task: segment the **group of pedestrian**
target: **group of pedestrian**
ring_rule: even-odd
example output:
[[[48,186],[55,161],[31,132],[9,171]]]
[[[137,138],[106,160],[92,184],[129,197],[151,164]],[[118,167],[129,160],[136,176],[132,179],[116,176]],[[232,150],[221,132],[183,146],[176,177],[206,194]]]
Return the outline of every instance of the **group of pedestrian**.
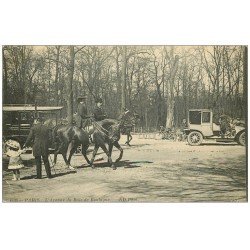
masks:
[[[17,141],[11,140],[6,141],[6,155],[10,157],[8,169],[13,171],[13,180],[17,181],[20,180],[20,169],[24,167],[21,158],[21,154],[26,152],[26,147],[30,146],[30,144],[33,144],[33,154],[35,158],[36,165],[37,179],[42,179],[42,160],[44,164],[47,176],[49,179],[52,178],[51,170],[49,160],[49,143],[51,139],[51,132],[49,128],[43,122],[41,118],[35,118],[33,125],[30,131],[22,150],[20,145]],[[86,103],[86,96],[82,96],[78,98],[78,104],[76,118],[76,126],[82,129],[86,127],[88,117],[88,111]],[[93,116],[96,121],[100,121],[106,118],[106,114],[102,106],[102,99],[97,97],[96,102],[96,107],[93,113]]]

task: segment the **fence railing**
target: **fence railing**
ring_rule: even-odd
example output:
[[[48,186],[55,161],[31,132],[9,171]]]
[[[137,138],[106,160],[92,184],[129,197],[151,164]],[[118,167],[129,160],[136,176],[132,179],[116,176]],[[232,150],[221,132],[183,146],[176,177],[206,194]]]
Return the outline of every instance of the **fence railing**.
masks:
[[[134,134],[137,134],[139,139],[150,139],[161,140],[180,141],[186,141],[187,137],[182,129],[170,129],[158,130],[158,131],[154,128],[148,128],[146,129],[141,127],[135,127],[133,131]]]

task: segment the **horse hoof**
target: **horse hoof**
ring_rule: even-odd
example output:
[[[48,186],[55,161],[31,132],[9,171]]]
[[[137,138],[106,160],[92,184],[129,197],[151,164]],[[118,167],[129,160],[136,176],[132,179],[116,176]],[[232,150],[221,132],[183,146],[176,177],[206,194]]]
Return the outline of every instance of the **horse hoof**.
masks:
[[[112,166],[112,169],[114,170],[118,169],[114,166]]]

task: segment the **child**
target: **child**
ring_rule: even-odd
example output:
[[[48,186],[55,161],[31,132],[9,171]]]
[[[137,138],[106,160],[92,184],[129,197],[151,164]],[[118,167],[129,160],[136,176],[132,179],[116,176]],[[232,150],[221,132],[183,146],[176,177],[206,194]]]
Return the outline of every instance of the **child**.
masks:
[[[24,166],[21,159],[20,155],[26,151],[22,150],[21,149],[20,144],[16,141],[12,140],[8,140],[5,145],[6,145],[7,152],[6,153],[10,158],[9,162],[8,169],[13,170],[13,180],[15,181],[20,180],[20,173],[19,168],[20,170]]]

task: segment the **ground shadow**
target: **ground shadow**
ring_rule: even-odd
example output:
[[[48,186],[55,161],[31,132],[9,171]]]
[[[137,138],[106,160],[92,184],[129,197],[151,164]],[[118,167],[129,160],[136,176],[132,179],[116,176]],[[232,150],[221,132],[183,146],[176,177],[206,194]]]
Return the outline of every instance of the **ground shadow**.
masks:
[[[141,144],[133,145],[133,144],[129,146],[130,145],[122,144],[123,147],[130,148],[137,148],[145,146],[149,146],[151,144],[148,144],[144,143],[146,144]]]
[[[228,142],[222,143],[224,142],[214,142],[210,143],[208,142],[206,143],[207,142],[203,143],[200,145],[198,146],[239,146],[239,144],[235,142],[230,142],[226,143]]]
[[[122,160],[124,161],[114,162],[114,165],[118,168],[138,168],[143,166],[139,165],[137,164],[144,164],[142,163],[150,164],[154,162],[148,161],[136,161]],[[101,162],[99,163],[95,162],[94,167],[95,168],[109,168],[110,166],[111,165],[107,162]],[[79,169],[84,168],[88,168],[91,166],[87,165],[82,165],[75,168]]]
[[[63,176],[70,174],[74,174],[77,172],[75,171],[69,171],[67,172],[52,174],[52,178],[55,178]],[[37,175],[31,175],[23,177],[20,179],[23,180],[36,179]],[[42,179],[47,179],[47,177],[45,176],[43,176]]]

